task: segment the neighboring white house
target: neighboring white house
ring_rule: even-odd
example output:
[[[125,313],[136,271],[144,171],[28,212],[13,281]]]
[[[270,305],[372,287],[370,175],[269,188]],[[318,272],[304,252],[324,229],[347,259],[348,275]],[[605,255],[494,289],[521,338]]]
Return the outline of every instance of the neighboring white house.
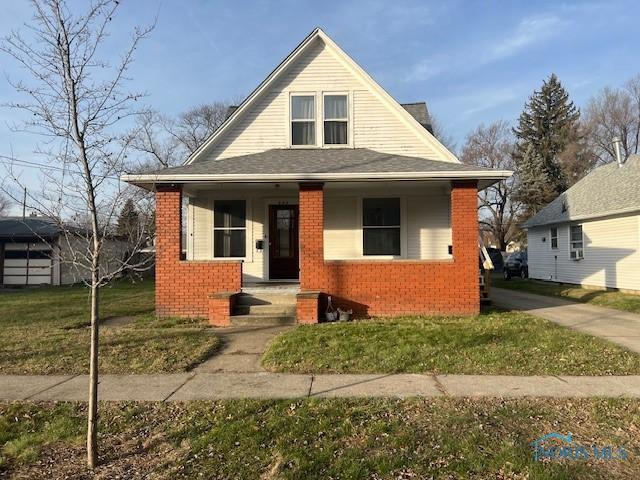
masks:
[[[623,163],[612,163],[597,168],[557,198],[523,225],[527,229],[529,274],[530,278],[577,284],[585,286],[613,288],[640,292],[640,156],[632,155]]]

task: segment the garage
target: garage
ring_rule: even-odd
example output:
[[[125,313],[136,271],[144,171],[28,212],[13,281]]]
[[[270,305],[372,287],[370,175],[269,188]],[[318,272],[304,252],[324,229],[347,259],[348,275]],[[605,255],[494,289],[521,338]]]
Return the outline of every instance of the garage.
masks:
[[[16,286],[39,285],[53,284],[53,274],[52,251],[51,246],[42,242],[38,243],[20,242],[8,242],[4,244],[4,253],[2,273],[3,284],[9,286]]]

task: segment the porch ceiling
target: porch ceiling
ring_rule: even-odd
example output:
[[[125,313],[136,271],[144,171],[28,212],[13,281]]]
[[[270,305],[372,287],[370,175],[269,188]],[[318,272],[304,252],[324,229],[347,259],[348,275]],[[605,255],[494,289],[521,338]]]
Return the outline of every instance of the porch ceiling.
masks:
[[[384,153],[362,148],[331,148],[317,149],[300,148],[296,149],[275,149],[253,154],[217,160],[207,160],[142,174],[123,175],[122,180],[146,188],[152,188],[155,184],[178,183],[274,183],[291,183],[309,181],[330,181],[334,182],[347,181],[388,181],[478,179],[481,188],[512,175],[511,171],[490,169],[451,162]]]

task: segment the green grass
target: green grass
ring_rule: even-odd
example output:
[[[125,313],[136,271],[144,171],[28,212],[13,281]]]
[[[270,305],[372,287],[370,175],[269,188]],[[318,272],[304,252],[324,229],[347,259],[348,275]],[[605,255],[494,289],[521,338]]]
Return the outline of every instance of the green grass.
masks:
[[[89,302],[88,289],[79,286],[0,292],[0,374],[74,374],[88,372],[89,332]],[[148,281],[133,284],[123,281],[101,290],[101,319],[117,316],[130,316],[134,319],[129,325],[102,327],[100,333],[100,373],[152,373],[184,371],[208,357],[219,346],[219,341],[202,320],[156,319],[154,313],[154,282]]]
[[[636,295],[624,293],[617,291],[610,291],[587,289],[578,286],[537,281],[529,279],[512,278],[511,280],[507,281],[501,278],[492,278],[492,285],[496,287],[561,298],[636,313],[640,313],[640,295]]]
[[[179,403],[101,403],[99,447],[102,463],[95,473],[101,478],[226,478],[258,479],[271,478],[296,479],[344,478],[349,479],[433,478],[446,479],[559,479],[640,478],[640,403],[636,400],[575,399],[570,401],[545,399],[493,400],[439,398],[435,399],[326,399],[266,401],[257,400]],[[84,465],[83,434],[86,405],[66,403],[23,403],[0,404],[0,475],[28,478],[90,478]],[[541,463],[533,459],[530,442],[549,432],[572,433],[576,444],[626,447],[630,458],[625,461],[557,461]]]
[[[640,356],[604,340],[561,327],[542,319],[518,312],[489,311],[476,317],[412,317],[389,319],[376,319],[344,323],[331,323],[298,327],[281,334],[272,341],[262,360],[263,366],[271,371],[309,373],[401,373],[548,375],[600,375],[640,373]]]

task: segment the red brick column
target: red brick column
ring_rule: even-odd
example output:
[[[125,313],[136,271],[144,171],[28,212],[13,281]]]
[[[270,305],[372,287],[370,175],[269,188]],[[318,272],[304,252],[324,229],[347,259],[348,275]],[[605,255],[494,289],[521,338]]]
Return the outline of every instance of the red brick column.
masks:
[[[211,312],[209,295],[223,292],[239,292],[241,288],[242,263],[236,260],[180,261],[181,247],[181,213],[182,193],[180,184],[169,186],[158,186],[156,190],[156,282],[155,286],[156,316],[207,317]],[[213,321],[217,323],[221,310],[230,310],[230,300],[226,300],[226,307],[221,309],[216,305]]]
[[[225,327],[230,325],[237,292],[220,292],[209,295],[209,313],[208,318],[209,322],[212,326]]]
[[[155,274],[156,280],[155,289],[156,311],[157,315],[164,316],[171,314],[174,310],[169,302],[172,288],[175,284],[176,266],[180,262],[181,246],[181,215],[182,189],[180,185],[160,186],[156,186],[155,238],[155,247],[156,257]]]
[[[322,290],[325,285],[325,275],[323,237],[324,221],[324,201],[323,184],[311,183],[307,184],[300,184],[299,191],[299,225],[300,259],[300,287],[301,293]],[[307,323],[314,323],[318,322],[317,300],[303,298],[298,300],[298,319]],[[315,319],[312,312],[311,303],[316,302],[315,313]]]
[[[453,181],[451,195],[451,220],[454,264],[455,266],[454,277],[451,281],[458,293],[457,310],[478,314],[480,302],[479,281],[479,259],[478,242],[479,234],[477,200],[477,181]]]

